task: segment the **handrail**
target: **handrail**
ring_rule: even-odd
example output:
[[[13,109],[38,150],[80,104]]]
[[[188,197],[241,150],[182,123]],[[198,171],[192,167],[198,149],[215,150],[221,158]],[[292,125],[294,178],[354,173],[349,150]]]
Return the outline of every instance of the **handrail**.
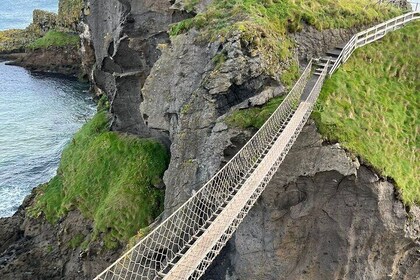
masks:
[[[236,155],[198,191],[148,235],[123,255],[109,267],[94,279],[107,279],[107,273],[113,273],[112,269],[123,270],[129,275],[135,274],[147,277],[156,277],[177,257],[177,253],[195,237],[195,232],[200,230],[226,202],[243,183],[243,179],[250,174],[272,144],[273,138],[287,123],[298,106],[305,86],[311,74],[312,59],[298,81],[277,109],[258,131]],[[133,269],[123,263],[128,259],[135,258],[141,263],[153,262]],[[180,220],[189,218],[187,216],[198,216],[197,220],[185,225],[179,226]],[[183,226],[192,231],[183,240],[178,237],[184,230]],[[201,210],[203,202],[209,204]],[[160,244],[153,240],[164,240]],[[148,255],[154,255],[154,261],[153,258]]]
[[[311,75],[312,59],[296,84],[277,109],[258,131],[233,158],[198,191],[148,235],[141,240],[98,276],[94,279],[197,279],[203,275],[211,263],[228,241],[263,191],[290,149],[310,115],[321,90],[324,81],[327,76],[330,60],[325,63],[319,76],[312,87],[309,95],[302,100],[304,91]],[[420,17],[420,13],[412,12],[388,21],[361,32],[352,37],[341,53],[330,72],[331,75],[338,66],[345,62],[356,48],[376,40],[407,22]]]
[[[346,62],[347,60],[354,51],[356,49],[367,44],[378,40],[383,37],[388,33],[397,29],[401,27],[405,24],[409,22],[420,18],[420,11],[414,11],[402,15],[379,24],[372,27],[366,30],[360,32],[354,35],[344,47],[341,52],[334,64],[331,68],[329,72],[330,77],[334,73],[341,64]],[[369,33],[374,32],[371,34]]]

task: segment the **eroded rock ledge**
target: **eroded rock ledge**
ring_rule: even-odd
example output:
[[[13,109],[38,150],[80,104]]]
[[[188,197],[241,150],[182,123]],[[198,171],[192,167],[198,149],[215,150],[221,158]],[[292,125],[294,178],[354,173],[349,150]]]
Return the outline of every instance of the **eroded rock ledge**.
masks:
[[[409,212],[396,197],[395,189],[393,185],[373,172],[369,167],[361,165],[357,159],[348,154],[337,144],[326,144],[316,130],[312,121],[307,125],[271,182],[227,246],[209,271],[204,279],[376,279],[416,279],[420,271],[420,221],[419,208],[414,206]]]

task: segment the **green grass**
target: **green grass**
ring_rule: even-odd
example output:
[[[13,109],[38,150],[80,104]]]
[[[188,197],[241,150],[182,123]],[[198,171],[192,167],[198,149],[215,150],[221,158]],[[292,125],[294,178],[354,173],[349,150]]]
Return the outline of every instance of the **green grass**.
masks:
[[[240,110],[233,112],[227,119],[227,123],[232,126],[236,126],[243,129],[252,128],[259,129],[272,114],[277,108],[283,100],[285,96],[281,96],[271,99],[267,104],[262,107],[257,107],[248,109]]]
[[[390,34],[380,41],[357,50],[347,63],[334,74],[324,85],[319,101],[318,108],[314,114],[320,132],[332,141],[338,141],[346,148],[360,156],[385,175],[393,178],[397,184],[403,202],[407,204],[420,204],[420,141],[419,137],[420,125],[420,84],[419,80],[420,56],[418,45],[420,41],[420,22],[416,22]]]
[[[51,47],[75,46],[79,46],[80,37],[76,34],[68,33],[49,30],[43,37],[36,40],[32,43],[28,45],[28,48],[33,49],[41,49]]]
[[[85,236],[82,234],[79,233],[75,235],[69,242],[69,247],[73,249],[77,248],[78,247],[82,244],[85,239]]]
[[[237,31],[241,33],[241,40],[243,44],[249,46],[253,51],[252,55],[259,55],[263,58],[267,73],[276,76],[292,66],[295,49],[294,43],[287,35],[292,32],[299,31],[306,24],[314,26],[319,29],[336,28],[345,28],[383,20],[397,15],[402,12],[389,5],[372,5],[372,0],[319,0],[315,1],[299,0],[214,0],[204,13],[202,13],[173,25],[170,31],[172,37],[194,28],[200,31],[202,39],[206,41],[212,41],[229,37],[230,33]],[[280,75],[280,79],[286,84],[289,83]]]
[[[172,26],[171,35],[176,35],[186,31],[193,27],[200,29],[204,29],[209,32],[209,35],[219,35],[225,33],[223,31],[238,28],[237,24],[246,26],[256,24],[256,28],[261,28],[260,32],[269,31],[276,32],[278,35],[285,34],[289,31],[296,31],[301,29],[304,24],[308,24],[314,26],[318,29],[337,28],[346,28],[357,25],[361,25],[385,19],[400,13],[401,12],[389,5],[372,5],[372,0],[319,0],[315,1],[299,0],[215,0],[208,8],[206,12],[198,15],[192,19],[188,19]],[[197,1],[192,1],[195,5]],[[265,34],[268,36],[272,34]]]
[[[105,242],[106,247],[111,248],[127,241],[141,229],[149,225],[157,215],[161,213],[163,205],[164,192],[153,187],[155,183],[160,181],[169,160],[167,151],[158,143],[154,141],[108,131],[108,123],[107,114],[103,111],[82,127],[63,153],[57,176],[39,189],[35,204],[30,211],[32,215],[37,216],[44,214],[48,221],[54,223],[72,209],[78,209],[85,217],[94,221],[94,237],[101,237]]]
[[[200,3],[201,0],[184,0],[184,6],[186,11],[189,12],[193,11],[195,7],[198,3]]]

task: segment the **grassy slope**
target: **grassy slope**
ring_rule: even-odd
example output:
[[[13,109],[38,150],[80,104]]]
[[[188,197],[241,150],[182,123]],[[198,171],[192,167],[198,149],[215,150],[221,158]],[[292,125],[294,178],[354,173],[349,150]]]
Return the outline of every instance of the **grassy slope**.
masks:
[[[334,74],[332,78],[326,81],[320,97],[318,109],[314,115],[321,133],[331,140],[338,141],[345,147],[361,156],[384,174],[393,178],[399,187],[403,201],[408,204],[420,204],[420,141],[419,137],[420,121],[420,84],[419,79],[420,59],[420,51],[418,47],[420,40],[420,21],[409,25],[403,29],[390,34],[380,41],[357,50],[347,63]]]
[[[78,35],[69,33],[50,30],[43,37],[36,40],[32,43],[27,46],[31,49],[39,49],[51,47],[57,47],[72,46],[77,47],[79,44],[80,39]]]
[[[159,144],[150,140],[141,139],[108,131],[108,121],[105,112],[100,112],[79,131],[63,153],[57,176],[39,190],[35,205],[31,210],[32,215],[38,216],[43,213],[50,222],[55,222],[70,210],[76,208],[80,210],[84,216],[94,221],[94,238],[100,234],[104,234],[105,245],[109,248],[117,245],[119,241],[125,242],[142,228],[148,226],[161,211],[164,195],[163,191],[158,190],[151,185],[158,183],[168,163],[168,156],[166,150]]]
[[[283,83],[291,86],[298,76],[297,71],[296,62],[292,59],[295,47],[287,35],[288,33],[298,31],[306,24],[312,25],[319,29],[346,27],[365,24],[375,21],[379,21],[400,14],[398,10],[389,5],[372,5],[372,0],[319,0],[315,1],[299,0],[215,0],[208,8],[206,12],[198,15],[193,18],[185,20],[172,26],[170,33],[173,37],[194,27],[198,29],[205,40],[213,40],[217,38],[226,37],[228,33],[236,30],[242,32],[242,40],[245,44],[249,44],[255,52],[260,54],[267,63],[267,72],[274,76],[281,72],[287,75],[280,75]],[[188,7],[200,1],[188,1]],[[283,69],[279,69],[279,65],[283,65]]]

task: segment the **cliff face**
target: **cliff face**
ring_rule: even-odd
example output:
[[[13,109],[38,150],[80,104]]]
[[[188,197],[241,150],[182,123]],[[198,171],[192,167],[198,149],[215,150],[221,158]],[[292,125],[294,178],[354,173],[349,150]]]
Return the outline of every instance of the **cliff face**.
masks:
[[[167,33],[168,25],[185,16],[171,9],[170,1],[154,1],[150,0],[134,1],[88,1],[85,10],[86,18],[90,31],[90,39],[95,50],[96,65],[93,70],[93,79],[98,93],[107,95],[111,104],[111,112],[113,116],[112,129],[114,130],[136,134],[146,137],[153,135],[145,123],[144,117],[138,109],[143,99],[141,88],[152,67],[160,55],[160,51],[156,48],[160,44],[168,43],[169,37]]]
[[[166,186],[165,213],[170,214],[210,178],[244,143],[252,133],[229,127],[225,122],[232,109],[264,104],[268,98],[284,94],[286,90],[280,79],[267,74],[265,62],[242,39],[238,33],[207,44],[194,29],[170,40],[166,34],[168,24],[189,15],[175,11],[187,7],[183,1],[177,1],[169,11],[169,3],[157,2],[153,4],[142,1],[134,7],[130,1],[117,1],[111,5],[119,11],[118,16],[107,14],[108,8],[92,0],[90,11],[93,16],[88,20],[96,52],[97,65],[93,77],[99,89],[111,99],[111,111],[114,116],[113,129],[161,139],[171,147],[171,162],[163,180]],[[311,124],[300,137],[298,142],[258,204],[252,211],[206,277],[208,279],[312,279],[361,278],[368,279],[410,277],[419,272],[419,265],[415,256],[419,238],[418,211],[416,207],[408,213],[394,195],[394,187],[363,165],[352,159],[336,145],[325,145]],[[310,58],[319,56],[327,50],[346,41],[361,28],[318,31],[308,26],[292,36],[296,42],[295,58],[303,66]],[[106,24],[98,25],[95,19],[107,18]],[[205,9],[207,2],[202,2],[198,9]],[[156,21],[150,27],[150,15]],[[96,13],[106,13],[98,17]]]
[[[171,149],[171,161],[163,179],[166,187],[165,215],[169,215],[186,200],[240,149],[254,131],[242,130],[228,125],[226,120],[234,109],[264,105],[269,98],[285,94],[287,90],[280,76],[274,76],[267,71],[266,61],[237,32],[211,42],[203,41],[196,29],[170,39],[167,32],[171,24],[191,16],[188,1],[118,0],[103,1],[91,0],[85,3],[84,13],[86,20],[82,37],[83,68],[88,72],[98,95],[106,95],[109,99],[113,130],[159,139]],[[418,256],[420,238],[419,209],[414,207],[409,211],[395,198],[393,185],[362,164],[337,145],[324,143],[312,123],[305,127],[297,142],[269,186],[204,278],[209,279],[414,279],[420,272]],[[29,218],[23,207],[13,218],[0,220],[0,240],[6,240],[0,248],[0,271],[12,280],[15,275],[24,279],[29,271],[32,278],[67,279],[90,279],[117,258],[121,250],[110,252],[101,251],[99,243],[87,252],[78,247],[69,248],[69,237],[81,232],[85,235],[92,230],[92,221],[84,220],[77,211],[73,211],[55,227],[42,220]],[[291,35],[296,44],[292,61],[300,63],[301,68],[313,57],[317,57],[329,49],[348,40],[359,28],[318,31],[306,25],[301,32]],[[201,1],[196,10],[205,10],[210,1]]]
[[[395,190],[393,185],[348,154],[337,144],[324,143],[311,121],[304,129],[297,141],[260,199],[245,219],[228,245],[209,271],[205,279],[375,279],[416,279],[420,271],[420,261],[418,254],[420,247],[420,209],[414,206],[408,213],[402,203],[395,199]]]
[[[89,250],[80,245],[79,237],[87,236],[92,233],[92,221],[84,218],[79,211],[72,211],[56,224],[52,225],[43,218],[34,218],[26,211],[34,203],[35,191],[27,197],[15,215],[9,218],[0,218],[0,271],[1,279],[7,280],[40,279],[92,279],[114,260],[119,257],[122,250],[103,251],[101,242],[95,242],[89,245]]]

